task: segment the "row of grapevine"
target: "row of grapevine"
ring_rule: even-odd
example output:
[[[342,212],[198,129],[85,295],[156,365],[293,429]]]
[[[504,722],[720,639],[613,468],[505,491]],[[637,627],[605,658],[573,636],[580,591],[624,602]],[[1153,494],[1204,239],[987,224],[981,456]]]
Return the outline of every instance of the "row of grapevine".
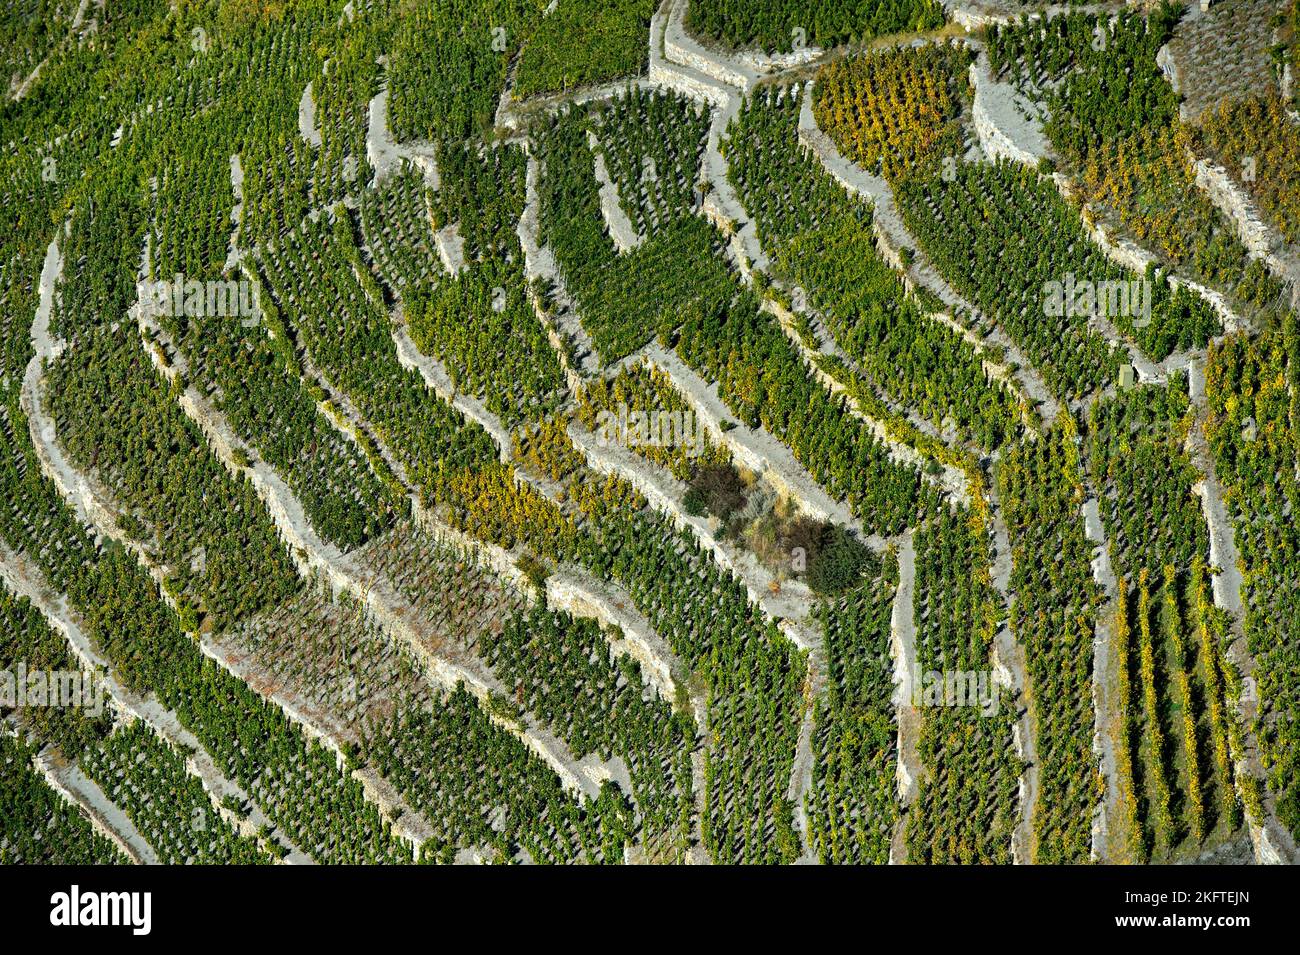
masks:
[[[559,0],[540,21],[520,55],[513,91],[515,97],[521,99],[537,94],[567,92],[579,87],[594,85],[644,72],[648,61],[650,38],[650,20],[656,5],[654,0]]]
[[[522,254],[516,228],[524,204],[525,156],[519,147],[478,148],[468,145],[439,149],[441,188],[429,197],[434,227],[456,230],[465,268],[429,287],[422,284],[403,292],[405,313],[414,342],[421,350],[442,360],[456,387],[479,397],[508,427],[544,416],[564,398],[565,385],[559,362],[527,297]]]
[[[1081,187],[1092,213],[1117,220],[1164,260],[1229,293],[1250,310],[1275,305],[1282,289],[1261,261],[1251,261],[1233,229],[1198,186],[1191,158],[1192,132],[1180,121],[1177,96],[1162,74],[1155,55],[1172,36],[1178,12],[1164,6],[1143,17],[1127,11],[1116,18],[1077,14],[1054,18],[1046,26],[1034,19],[989,28],[987,37],[990,60],[995,73],[1006,76],[1051,113],[1045,130]]]
[[[214,637],[215,644],[244,667],[250,667],[259,684],[275,688],[280,697],[292,699],[296,711],[310,715],[318,725],[328,726],[334,738],[354,743],[363,728],[387,719],[404,707],[427,705],[435,690],[410,652],[386,636],[347,595],[334,595],[327,586],[316,582],[294,598]]]
[[[364,739],[360,752],[434,828],[434,835],[424,843],[422,859],[450,864],[465,850],[491,861],[512,861],[522,857],[537,863],[620,863],[632,828],[631,810],[612,783],[605,785],[598,800],[579,802],[564,792],[554,772],[518,738],[501,730],[465,688],[459,687],[429,709],[410,709],[398,714]]]
[[[1132,751],[1130,778],[1122,780],[1139,801],[1135,820],[1141,857],[1167,858],[1183,844],[1196,849],[1215,834],[1232,831],[1240,824],[1240,810],[1226,750],[1216,748],[1225,731],[1220,655],[1226,648],[1207,638],[1209,624],[1201,606],[1207,587],[1208,533],[1194,487],[1199,477],[1183,447],[1193,418],[1185,377],[1179,375],[1166,385],[1132,389],[1092,406],[1089,423],[1089,466],[1098,490],[1125,617],[1116,624],[1127,638],[1119,642],[1119,664],[1138,694],[1125,702],[1123,746]]]
[[[427,209],[423,176],[417,169],[405,168],[390,177],[380,186],[362,191],[358,202],[358,217],[364,248],[375,271],[385,285],[399,293],[418,283],[431,280],[442,270]]]
[[[551,559],[560,559],[572,554],[577,531],[570,518],[557,503],[517,475],[510,466],[496,461],[480,468],[463,470],[453,478],[448,488],[448,521],[457,529],[506,549],[522,544]]]
[[[1226,102],[1205,119],[1194,135],[1198,152],[1207,152],[1226,168],[1253,198],[1269,220],[1288,244],[1300,241],[1300,129],[1288,113],[1288,104],[1274,91],[1236,102]]]
[[[426,625],[426,630],[442,642],[470,645],[480,631],[498,630],[500,621],[523,611],[526,601],[517,590],[505,586],[474,559],[440,542],[409,522],[403,522],[357,555],[365,567],[390,582],[396,590],[418,613]]]
[[[345,15],[321,32],[319,39],[320,70],[310,80],[310,93],[319,145],[314,146],[314,204],[318,207],[370,183],[371,174],[367,162],[367,132],[371,99],[382,89],[382,68],[379,62],[380,52],[388,49],[394,22],[400,22],[400,5],[387,0],[367,4],[366,14],[359,23],[355,14],[350,22]]]
[[[593,155],[588,144],[588,131],[598,130],[595,119],[580,108],[553,117],[548,127],[538,132],[536,152],[543,174],[539,187],[541,239],[553,249],[567,290],[576,298],[582,323],[605,364],[615,362],[646,344],[658,328],[700,298],[730,294],[730,284],[721,263],[710,264],[720,238],[693,220],[672,215],[657,235],[625,254],[618,254],[602,218]],[[676,151],[675,162],[685,164],[680,175],[669,168],[656,169],[656,178],[681,180],[693,154],[685,143]],[[621,101],[629,108],[635,108],[639,99]],[[684,110],[675,113],[684,122],[688,115]],[[639,178],[625,184],[628,190]]]
[[[222,627],[294,593],[298,585],[290,559],[249,480],[233,478],[208,448],[202,432],[185,416],[166,384],[153,372],[134,325],[124,321],[113,327],[87,333],[51,368],[47,401],[61,441],[75,465],[105,483],[120,508],[119,527],[125,535],[146,547],[167,572],[167,588],[183,604],[186,629]]]
[[[829,135],[844,156],[864,168],[893,180],[920,164],[932,163],[941,157],[955,157],[964,153],[963,131],[959,118],[973,97],[967,72],[974,55],[968,46],[933,44],[922,47],[901,47],[835,60],[819,71],[814,92],[813,112],[819,128]]]
[[[656,234],[668,224],[694,210],[699,187],[701,160],[710,120],[709,111],[687,96],[634,88],[618,96],[597,116],[594,131],[609,177],[618,189],[620,205],[635,229],[642,235]]]
[[[576,416],[583,426],[606,440],[624,444],[634,453],[668,470],[679,480],[687,481],[698,467],[726,464],[731,458],[725,447],[713,443],[687,400],[676,388],[668,375],[648,363],[640,362],[624,366],[613,378],[595,378],[585,386],[579,396]]]
[[[230,142],[227,130],[207,116],[181,118],[173,128],[151,131],[151,137],[157,135],[159,171],[151,197],[150,222],[152,265],[156,277],[169,279],[177,273],[190,278],[208,277],[223,272],[227,259],[235,198],[232,183]],[[75,244],[93,233],[93,219],[87,232],[84,223],[74,223],[68,238]],[[120,253],[129,255],[130,243],[120,242]]]
[[[23,689],[18,683],[19,666],[29,673],[82,673],[80,662],[74,657],[63,636],[50,626],[37,608],[27,598],[13,594],[6,585],[0,584],[0,669],[5,675],[0,681],[17,696]],[[105,710],[97,714],[86,708],[59,705],[52,700],[47,706],[23,706],[20,715],[25,729],[36,739],[54,746],[69,759],[75,759],[82,750],[104,736],[111,726],[111,713]],[[83,678],[89,680],[93,674],[83,673]]]
[[[563,482],[561,493],[578,529],[569,554],[597,578],[615,580],[627,591],[638,611],[704,685],[708,698],[703,829],[704,844],[715,862],[791,862],[800,855],[793,806],[786,796],[799,728],[799,705],[807,667],[801,655],[774,625],[764,620],[735,575],[721,569],[695,537],[680,534],[623,480],[612,476],[602,478],[587,469],[562,429],[538,429],[524,447],[524,460],[538,463],[551,479]]]
[[[396,20],[389,59],[390,121],[395,138],[426,140],[488,138],[511,61],[534,32],[546,5],[539,0],[420,0]]]
[[[1239,827],[1243,820],[1243,804],[1258,783],[1254,778],[1238,774],[1234,756],[1243,750],[1241,723],[1230,708],[1232,698],[1240,689],[1240,676],[1228,656],[1231,620],[1227,611],[1215,605],[1211,594],[1209,569],[1198,562],[1194,562],[1188,584],[1189,622],[1192,646],[1190,652],[1197,656],[1198,676],[1206,709],[1206,773],[1213,773],[1216,798],[1220,807],[1222,823],[1231,828]]]
[[[689,844],[694,807],[691,785],[691,755],[697,733],[689,715],[674,714],[671,701],[663,700],[646,682],[637,663],[629,655],[614,656],[598,623],[590,618],[574,618],[569,613],[537,607],[508,621],[500,634],[478,633],[477,651],[507,687],[514,687],[514,699],[566,742],[576,758],[621,759],[627,767],[643,842],[654,859],[681,860]]]
[[[1187,376],[1179,371],[1167,383],[1126,390],[1093,405],[1088,422],[1089,466],[1101,500],[1116,572],[1134,580],[1144,567],[1154,574],[1169,563],[1186,572],[1196,557],[1208,557],[1208,535],[1198,498],[1192,488],[1199,478],[1184,447],[1194,415],[1187,391]]]
[[[147,222],[143,186],[122,164],[116,164],[96,175],[83,201],[74,207],[69,218],[67,238],[61,247],[66,267],[58,284],[59,305],[51,319],[51,332],[61,338],[74,339],[84,331],[119,320],[137,299],[137,281],[140,271],[140,252]]]

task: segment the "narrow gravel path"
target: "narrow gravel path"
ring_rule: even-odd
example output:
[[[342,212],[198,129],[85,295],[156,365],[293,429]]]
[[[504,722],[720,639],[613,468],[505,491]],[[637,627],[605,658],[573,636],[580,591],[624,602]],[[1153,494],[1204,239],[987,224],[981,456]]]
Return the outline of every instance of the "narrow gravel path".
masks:
[[[388,105],[389,89],[385,78],[383,87],[369,103],[366,143],[367,160],[375,171],[375,184],[379,185],[394,172],[400,170],[405,160],[420,169],[426,185],[437,190],[439,184],[439,173],[432,144],[413,142],[398,143],[393,139],[388,122]],[[386,57],[380,57],[380,65],[386,65]]]
[[[622,207],[617,187],[610,178],[600,143],[594,132],[588,129],[588,145],[593,156],[594,172],[598,185],[598,192],[601,212],[611,239],[620,255],[630,251],[644,243],[646,237],[637,231]]]
[[[313,83],[309,82],[305,88],[299,102],[297,118],[299,134],[304,141],[314,148],[320,148],[323,142],[320,130],[316,122],[316,105],[313,90]]]
[[[1010,695],[1019,694],[1027,701],[1032,697],[1027,670],[1025,649],[1015,638],[1010,626],[1013,602],[1010,586],[1014,565],[1011,544],[996,486],[988,488],[991,535],[991,582],[1000,599],[1005,616],[997,629],[991,654],[995,683]],[[1014,749],[1024,764],[1018,784],[1020,816],[1011,838],[1012,859],[1015,864],[1031,864],[1034,852],[1033,816],[1039,793],[1039,769],[1037,732],[1032,713],[1027,706],[1012,728]]]
[[[36,756],[33,761],[36,768],[59,794],[82,812],[96,829],[110,840],[135,864],[158,865],[159,861],[157,854],[124,811],[109,799],[95,782],[85,775],[77,765],[55,760],[50,752],[46,751]]]
[[[244,173],[240,156],[236,153],[230,155],[230,176],[232,191],[235,202],[231,214],[231,222],[232,226],[226,261],[223,266],[223,272],[228,273],[239,267],[242,260],[240,249],[240,232],[243,214],[244,202],[243,189]]]
[[[538,190],[540,171],[538,162],[530,149],[527,161],[525,185],[525,207],[516,231],[523,251],[525,277],[529,283],[528,295],[535,314],[547,333],[548,340],[562,367],[571,393],[577,394],[584,379],[599,374],[600,362],[594,344],[578,317],[575,303],[565,287],[556,264],[553,250],[540,242],[540,198]],[[548,313],[534,285],[534,280],[552,286],[551,298],[556,310],[554,314]]]
[[[997,81],[991,73],[987,52],[981,47],[977,58],[970,68],[969,75],[974,91],[971,118],[982,152],[991,159],[1006,158],[1032,166],[1050,155],[1051,150],[1040,120],[1032,118],[1040,111],[1011,84]]]
[[[1093,750],[1099,758],[1104,784],[1103,798],[1094,817],[1091,854],[1094,861],[1105,863],[1114,861],[1112,847],[1126,844],[1125,834],[1115,830],[1123,824],[1121,781],[1117,772],[1116,750],[1127,743],[1116,736],[1123,724],[1116,692],[1118,662],[1114,658],[1118,584],[1111,563],[1109,545],[1097,497],[1090,496],[1083,503],[1081,510],[1086,537],[1096,548],[1091,564],[1093,579],[1103,592],[1104,600],[1095,620],[1093,653],[1093,703],[1094,717]]]
[[[913,531],[907,531],[898,540],[899,583],[891,613],[891,653],[894,663],[895,703],[898,732],[898,754],[897,777],[899,798],[905,807],[910,806],[918,794],[923,771],[919,750],[921,717],[916,705],[918,667],[916,651],[915,605],[916,558]],[[901,862],[906,858],[904,839],[906,813],[900,817],[890,861]]]
[[[819,638],[818,644],[809,652],[807,659],[807,673],[803,692],[800,725],[787,796],[794,808],[794,824],[801,837],[803,852],[795,864],[814,865],[820,862],[811,833],[811,826],[806,807],[806,798],[812,790],[815,758],[812,747],[812,740],[815,729],[815,703],[826,691],[827,681],[825,651]]]

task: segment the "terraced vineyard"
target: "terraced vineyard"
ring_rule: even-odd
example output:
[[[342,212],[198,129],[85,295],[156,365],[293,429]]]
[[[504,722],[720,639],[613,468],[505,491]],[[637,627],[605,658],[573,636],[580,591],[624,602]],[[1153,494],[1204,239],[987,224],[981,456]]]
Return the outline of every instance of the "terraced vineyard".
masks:
[[[1279,16],[1264,52],[1260,17],[1114,4],[1080,10],[990,0],[770,3],[742,0],[187,0],[29,1],[1,17],[0,398],[0,862],[56,864],[1041,864],[1300,861],[1296,653],[1300,420],[1294,20]],[[1217,61],[1248,66],[1253,88],[1202,82]],[[1215,20],[1244,24],[1242,37],[1223,42]]]
[[[949,181],[940,175],[926,181],[911,181],[898,190],[904,218],[942,274],[981,309],[1002,324],[1017,345],[1042,369],[1049,384],[1061,397],[1078,398],[1115,380],[1120,356],[1117,348],[1090,319],[1095,309],[1132,337],[1153,360],[1162,360],[1175,351],[1202,347],[1221,327],[1211,307],[1189,290],[1170,287],[1163,277],[1138,274],[1111,262],[1087,240],[1076,212],[1061,198],[1051,181],[1017,164],[960,164]],[[1100,287],[1140,288],[1143,303],[1111,306],[1073,298],[1057,303],[1052,296],[1052,282],[1062,285],[1071,278]]]
[[[1205,150],[1230,169],[1256,201],[1270,222],[1287,243],[1294,245],[1300,237],[1300,137],[1284,103],[1276,92],[1225,103],[1203,122],[1200,132]]]
[[[961,46],[933,45],[919,49],[903,48],[847,59],[831,65],[818,78],[814,114],[818,124],[856,164],[894,179],[921,164],[962,152],[962,129],[957,117],[969,104],[971,93],[965,73],[973,56]]]
[[[0,862],[7,864],[38,864],[61,865],[122,863],[125,858],[109,839],[94,830],[88,821],[61,798],[30,764],[35,750],[22,740],[6,733],[0,737],[0,767],[3,771],[4,816],[6,824],[3,838],[0,842]]]
[[[937,423],[952,419],[984,446],[994,447],[1017,429],[1019,410],[1014,395],[990,378],[980,353],[952,328],[928,318],[922,298],[906,293],[903,283],[875,249],[870,203],[853,200],[814,159],[800,152],[797,124],[805,93],[789,88],[750,99],[733,127],[727,148],[732,179],[756,223],[762,243],[775,261],[775,273],[791,287],[792,305],[814,309],[845,353],[883,395]],[[849,73],[841,82],[856,91],[860,76]]]
[[[1282,282],[1248,249],[1211,196],[1200,188],[1194,146],[1198,131],[1181,120],[1177,95],[1161,73],[1161,52],[1180,28],[1174,11],[1164,8],[1148,19],[1124,14],[1112,21],[1081,14],[1055,18],[1045,30],[1032,20],[999,27],[989,32],[988,53],[992,72],[1016,85],[1032,100],[1051,112],[1045,131],[1079,185],[1091,216],[1127,231],[1160,261],[1189,272],[1193,277],[1233,296],[1242,308],[1267,312],[1281,305]],[[1285,128],[1275,126],[1262,140],[1285,139]],[[1229,157],[1230,170],[1252,152],[1244,149]],[[1244,110],[1248,102],[1224,101],[1224,109]],[[1272,166],[1285,179],[1284,163]],[[1194,21],[1198,30],[1208,21],[1204,18]]]

